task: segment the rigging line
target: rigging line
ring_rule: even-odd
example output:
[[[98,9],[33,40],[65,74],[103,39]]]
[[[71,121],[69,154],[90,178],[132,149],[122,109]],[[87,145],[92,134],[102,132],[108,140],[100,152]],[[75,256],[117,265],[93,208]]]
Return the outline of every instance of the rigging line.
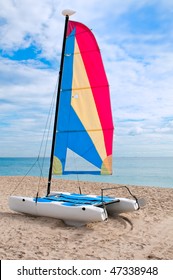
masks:
[[[40,169],[40,173],[38,185],[37,190],[36,197],[36,201],[39,195],[39,192],[42,178],[45,184],[45,182],[43,174],[43,164],[42,162],[42,167],[39,162],[38,160],[38,165]]]
[[[47,119],[43,134],[41,143],[38,155],[39,157],[41,154],[41,152],[43,145],[46,133],[46,129],[50,127],[50,119],[52,118],[51,115],[52,111],[53,111],[55,96],[55,90],[51,101],[51,102],[49,110]]]
[[[10,195],[12,195],[21,184],[25,178],[30,172],[34,167],[36,164],[39,158],[37,156],[37,158],[33,164],[29,169],[26,174],[22,177],[20,181],[17,185],[13,190]]]
[[[50,134],[50,129],[52,121],[53,115],[54,106],[55,102],[56,94],[56,90],[58,82],[58,79],[57,81],[53,96],[52,98],[50,107],[47,119],[46,124],[44,131],[42,142],[40,149],[39,157],[41,153],[41,151],[43,144],[44,138],[45,140],[45,145],[43,153],[43,158],[42,165],[41,165],[38,163],[40,170],[40,177],[38,187],[38,193],[39,191],[40,184],[41,180],[41,176],[43,179],[43,169],[46,156],[47,149],[49,136]],[[46,136],[46,132],[47,130],[47,134]]]
[[[55,97],[55,93],[54,93],[51,103],[50,110],[49,108],[49,113],[46,124],[42,138],[42,139],[39,151],[38,156],[33,164],[26,173],[21,179],[20,181],[11,193],[11,195],[14,193],[21,184],[26,177],[31,171],[35,166],[38,162],[39,167],[40,167],[41,173],[40,178],[43,173],[42,170],[43,170],[45,155],[46,151],[44,152],[44,156],[42,166],[41,168],[39,164],[39,161],[42,149],[45,136],[46,129],[48,125],[48,121],[50,117],[49,116],[51,115],[51,111],[53,111],[53,106]],[[50,126],[51,120],[49,122],[49,129],[47,130],[50,130]],[[38,189],[39,190],[40,181],[39,180]],[[51,118],[52,120],[52,115]],[[48,135],[47,138],[48,140]]]

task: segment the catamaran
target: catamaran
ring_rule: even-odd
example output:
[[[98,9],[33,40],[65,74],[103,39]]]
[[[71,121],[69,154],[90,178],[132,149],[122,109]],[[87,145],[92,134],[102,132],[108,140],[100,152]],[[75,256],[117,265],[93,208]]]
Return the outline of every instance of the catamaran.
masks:
[[[76,226],[80,226],[92,222],[106,221],[109,214],[116,213],[116,214],[134,211],[139,209],[139,201],[134,195],[132,199],[103,195],[106,189],[102,189],[100,194],[87,195],[82,193],[56,192],[51,191],[52,174],[58,175],[75,174],[76,170],[66,170],[66,165],[67,151],[70,150],[94,166],[97,170],[80,170],[77,174],[112,175],[112,169],[113,123],[111,107],[109,87],[100,52],[98,45],[94,36],[90,29],[83,24],[69,19],[76,12],[69,10],[65,10],[61,13],[65,16],[65,23],[61,57],[56,102],[51,154],[47,188],[47,193],[42,197],[9,196],[9,206],[11,210],[27,214],[57,218],[63,220],[67,225]]]

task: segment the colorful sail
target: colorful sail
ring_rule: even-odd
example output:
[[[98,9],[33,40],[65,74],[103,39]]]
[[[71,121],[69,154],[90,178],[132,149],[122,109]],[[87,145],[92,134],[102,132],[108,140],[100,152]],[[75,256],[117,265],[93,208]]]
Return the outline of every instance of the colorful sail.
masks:
[[[56,137],[54,153],[53,170],[53,174],[58,174],[75,173],[75,169],[67,172],[65,169],[66,165],[67,151],[68,149],[74,152],[81,157],[94,166],[98,168],[98,172],[80,170],[80,173],[85,173],[112,174],[112,152],[113,130],[113,125],[109,91],[109,87],[102,60],[99,48],[92,32],[84,25],[78,22],[69,21],[68,26],[65,50],[64,64],[63,69],[57,125]]]

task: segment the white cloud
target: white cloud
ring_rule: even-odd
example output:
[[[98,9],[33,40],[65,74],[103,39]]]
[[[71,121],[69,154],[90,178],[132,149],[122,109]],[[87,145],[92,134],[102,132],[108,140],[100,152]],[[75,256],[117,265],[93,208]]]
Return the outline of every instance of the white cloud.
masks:
[[[39,52],[35,60],[25,61],[13,61],[7,56],[0,61],[0,96],[1,118],[2,122],[1,129],[1,143],[4,153],[8,154],[8,150],[3,143],[10,141],[15,156],[16,150],[13,143],[20,146],[25,137],[30,138],[32,134],[33,139],[37,144],[32,147],[37,147],[40,137],[39,128],[43,129],[42,124],[45,123],[47,113],[57,78],[57,72],[54,67],[58,65],[61,50],[64,20],[61,11],[65,8],[70,8],[78,11],[71,19],[81,21],[93,29],[100,46],[110,84],[113,114],[116,128],[115,133],[115,148],[119,150],[119,155],[138,154],[142,150],[144,154],[152,154],[152,146],[154,155],[162,154],[161,149],[167,145],[171,150],[172,134],[172,122],[173,86],[172,82],[173,70],[173,55],[172,38],[173,22],[172,18],[173,2],[168,0],[144,0],[140,1],[130,0],[124,2],[111,0],[106,1],[92,0],[84,1],[76,0],[72,1],[44,0],[12,0],[0,0],[0,47],[4,54],[12,54],[16,51],[34,45]],[[135,29],[133,14],[152,7],[158,17],[151,19],[157,21],[159,27],[151,30],[143,25],[138,18],[138,33]],[[39,61],[42,57],[54,64],[52,68]],[[31,150],[24,149],[24,155],[30,155]],[[12,136],[10,140],[8,133],[10,129]],[[36,153],[37,148],[33,148],[32,154]],[[169,154],[168,148],[164,150]],[[133,147],[129,152],[129,146]]]
[[[55,88],[57,76],[57,73],[51,70],[40,68],[32,63],[23,64],[5,59],[0,61],[0,72],[3,73],[3,79],[1,74],[0,77],[1,86],[0,91],[0,102],[1,132],[1,156],[9,155],[14,156],[21,156],[16,152],[18,147],[21,152],[28,156],[36,156],[39,150],[39,146],[41,142],[41,137],[46,123],[48,112]]]

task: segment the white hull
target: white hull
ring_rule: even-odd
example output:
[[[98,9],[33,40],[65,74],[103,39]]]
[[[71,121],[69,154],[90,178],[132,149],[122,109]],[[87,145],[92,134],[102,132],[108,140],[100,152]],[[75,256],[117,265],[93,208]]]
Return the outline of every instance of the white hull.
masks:
[[[105,205],[106,209],[108,214],[119,214],[124,213],[131,212],[135,211],[139,209],[139,205],[138,204],[134,199],[122,198],[115,197],[112,199],[118,200],[118,202],[112,203]],[[57,195],[61,193],[59,192],[52,192],[49,194],[53,195]],[[96,195],[87,195],[90,197],[99,197]],[[69,193],[64,193],[69,195],[71,194]]]
[[[106,205],[106,209],[101,208],[103,207],[98,207],[94,205],[74,205],[76,206],[71,205],[69,206],[63,205],[64,203],[57,201],[47,201],[38,199],[37,204],[34,199],[29,197],[11,196],[9,198],[9,206],[11,210],[18,212],[32,215],[37,216],[42,216],[60,219],[64,221],[66,224],[74,226],[80,226],[92,222],[96,222],[103,221],[107,219],[107,214],[117,214],[135,211],[139,208],[135,200],[132,200],[124,198],[118,198],[119,201],[114,203],[108,204]],[[60,193],[56,192],[50,194],[56,195]],[[98,197],[93,195],[89,195],[89,197]],[[63,193],[69,195],[71,193]]]
[[[131,212],[135,211],[139,209],[139,206],[135,200],[124,198],[118,198],[119,200],[119,202],[112,204],[108,204],[106,207],[106,211],[107,209],[108,214],[119,214],[124,213]]]
[[[11,210],[18,212],[32,215],[37,216],[42,216],[60,219],[64,221],[66,224],[74,226],[80,226],[86,224],[90,222],[96,222],[103,221],[107,219],[107,214],[106,210],[103,209],[92,205],[70,206],[65,206],[63,205],[59,202],[54,201],[50,202],[37,202],[37,203],[32,199],[34,198],[15,196],[10,196],[9,199],[9,206]]]

